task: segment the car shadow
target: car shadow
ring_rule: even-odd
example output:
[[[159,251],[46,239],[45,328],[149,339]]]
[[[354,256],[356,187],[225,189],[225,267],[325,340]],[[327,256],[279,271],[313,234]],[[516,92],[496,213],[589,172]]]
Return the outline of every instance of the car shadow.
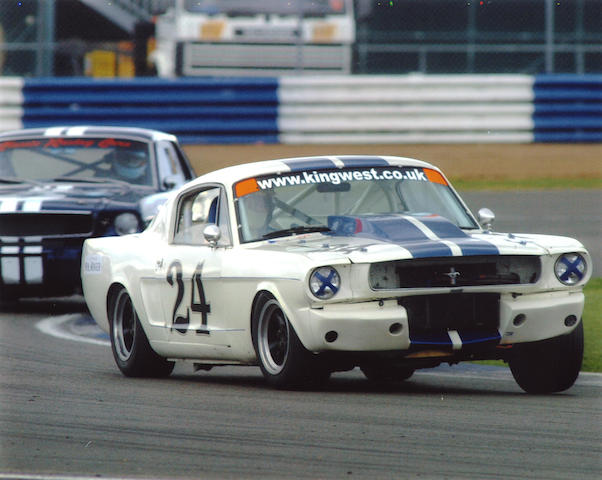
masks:
[[[460,385],[454,385],[453,375],[442,378],[435,378],[418,374],[403,382],[373,382],[366,379],[359,373],[346,373],[342,375],[334,374],[328,382],[318,385],[312,385],[295,388],[277,389],[267,384],[260,373],[250,375],[240,374],[230,374],[224,375],[219,373],[219,367],[215,371],[198,373],[182,374],[173,374],[167,379],[213,387],[217,386],[249,388],[261,392],[293,392],[297,394],[327,394],[364,395],[368,394],[389,395],[429,395],[478,396],[482,397],[495,396],[517,397],[526,395],[517,387],[515,388],[513,383],[501,382],[492,389],[490,384],[486,386],[480,383],[479,379],[474,379],[474,386]]]
[[[33,313],[53,315],[58,315],[72,313],[80,313],[87,312],[87,308],[83,296],[79,295],[74,295],[67,297],[35,298],[24,298],[14,301],[7,301],[0,303],[0,311],[4,313]]]

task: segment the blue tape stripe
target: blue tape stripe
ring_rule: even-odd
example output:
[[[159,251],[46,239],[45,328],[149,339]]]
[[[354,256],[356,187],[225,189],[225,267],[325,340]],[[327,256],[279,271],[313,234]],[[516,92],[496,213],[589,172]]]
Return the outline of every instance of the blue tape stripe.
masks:
[[[327,158],[302,158],[298,159],[294,159],[282,160],[290,168],[292,172],[315,169],[331,169],[336,168],[335,163],[331,160]]]
[[[446,347],[452,346],[452,342],[449,336],[446,332],[435,334],[414,334],[413,335],[411,331],[409,335],[411,345],[425,345],[448,346]]]
[[[414,334],[411,331],[409,336],[411,345],[416,346],[422,345],[429,346],[439,346],[448,347],[453,345],[453,344],[447,332],[443,332],[428,334],[424,333]],[[458,331],[463,346],[481,343],[499,341],[501,337],[498,331],[482,332]]]
[[[487,342],[494,341],[500,341],[501,337],[498,331],[481,332],[461,331],[457,331],[460,337],[463,345],[467,345]]]

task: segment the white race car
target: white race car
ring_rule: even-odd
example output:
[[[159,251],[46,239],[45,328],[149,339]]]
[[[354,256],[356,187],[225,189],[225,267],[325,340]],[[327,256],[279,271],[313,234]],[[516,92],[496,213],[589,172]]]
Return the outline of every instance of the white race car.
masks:
[[[591,275],[591,260],[584,246],[574,239],[556,236],[492,233],[493,214],[485,208],[479,212],[481,227],[438,168],[409,158],[374,156],[326,156],[274,160],[230,167],[201,176],[174,192],[145,232],[118,237],[87,239],[84,248],[81,270],[85,298],[93,318],[110,336],[115,361],[125,376],[169,376],[176,360],[191,361],[198,370],[220,365],[258,365],[269,383],[278,387],[295,387],[326,380],[332,372],[360,368],[370,381],[398,381],[408,378],[417,369],[478,359],[502,359],[508,361],[516,382],[529,393],[557,392],[571,387],[578,375],[583,357],[583,287]]]

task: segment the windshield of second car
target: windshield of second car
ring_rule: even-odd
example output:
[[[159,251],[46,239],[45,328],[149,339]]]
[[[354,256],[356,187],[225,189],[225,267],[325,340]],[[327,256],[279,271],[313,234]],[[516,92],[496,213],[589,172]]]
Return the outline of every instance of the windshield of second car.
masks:
[[[66,181],[88,181],[100,182],[116,180],[133,184],[150,186],[154,183],[149,157],[149,146],[143,142],[114,138],[41,137],[28,139],[10,140],[0,142],[0,178],[24,181],[48,181],[58,179]]]
[[[273,0],[186,0],[184,4],[186,10],[190,12],[197,12],[216,15],[215,14],[222,13],[234,16],[245,16],[261,14],[294,15],[301,13],[305,15],[314,15],[341,14],[345,13],[345,2],[341,0],[293,0],[293,1]]]
[[[354,216],[399,214],[406,215],[438,215],[444,217],[461,228],[477,228],[475,222],[449,186],[443,176],[433,169],[409,167],[368,168],[305,171],[247,179],[235,184],[234,192],[236,199],[239,230],[242,242],[247,242],[311,231],[326,231],[328,227],[328,217],[341,215]]]

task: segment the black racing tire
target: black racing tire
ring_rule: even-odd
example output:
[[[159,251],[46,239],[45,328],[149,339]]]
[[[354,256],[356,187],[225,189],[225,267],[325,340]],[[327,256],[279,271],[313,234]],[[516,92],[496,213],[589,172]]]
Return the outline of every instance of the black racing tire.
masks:
[[[410,378],[413,374],[415,370],[409,367],[387,366],[376,364],[366,364],[360,366],[360,369],[368,380],[375,383],[396,382],[401,382]]]
[[[268,384],[278,388],[301,388],[322,383],[327,381],[331,372],[324,367],[317,356],[306,349],[301,342],[277,300],[272,295],[265,293],[256,303],[252,318],[252,337],[255,350],[261,370]]]
[[[111,303],[110,316],[110,337],[113,356],[118,367],[123,374],[128,377],[150,377],[159,378],[169,376],[174,369],[174,362],[171,362],[160,356],[153,350],[143,329],[136,311],[130,297],[125,288],[121,288],[114,296]]]
[[[526,392],[532,394],[543,394],[559,392],[566,390],[572,386],[578,377],[582,364],[584,344],[583,324],[581,320],[577,327],[569,334],[544,341],[526,344],[518,344],[514,346],[512,355],[509,359],[509,365],[513,376],[518,385]]]

